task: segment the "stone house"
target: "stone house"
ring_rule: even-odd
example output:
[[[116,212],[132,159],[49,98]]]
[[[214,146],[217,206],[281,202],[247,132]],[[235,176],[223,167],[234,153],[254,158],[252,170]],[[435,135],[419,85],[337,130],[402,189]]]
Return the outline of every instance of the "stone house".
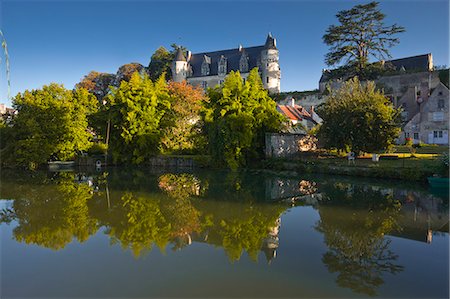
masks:
[[[450,102],[449,97],[449,90],[444,84],[440,83],[433,89],[428,97],[428,93],[421,93],[417,98],[416,102],[417,108],[416,107],[417,112],[405,125],[398,141],[400,143],[404,143],[407,138],[412,138],[414,143],[422,142],[428,144],[449,144],[449,106]]]
[[[289,133],[306,133],[305,130],[309,130],[323,121],[317,114],[314,109],[314,105],[310,107],[309,111],[303,107],[295,104],[295,99],[290,97],[290,104],[288,105],[277,104],[277,111],[284,115],[289,121],[288,130]]]
[[[178,48],[175,59],[172,64],[172,73],[174,81],[179,82],[186,80],[190,84],[203,87],[205,89],[209,87],[214,87],[223,83],[227,75],[232,71],[239,71],[244,81],[252,69],[258,67],[264,87],[272,94],[280,93],[280,81],[281,75],[279,63],[279,52],[276,45],[276,39],[270,34],[269,34],[264,45],[245,48],[241,46],[237,48],[212,52],[194,53],[187,51],[187,56]]]

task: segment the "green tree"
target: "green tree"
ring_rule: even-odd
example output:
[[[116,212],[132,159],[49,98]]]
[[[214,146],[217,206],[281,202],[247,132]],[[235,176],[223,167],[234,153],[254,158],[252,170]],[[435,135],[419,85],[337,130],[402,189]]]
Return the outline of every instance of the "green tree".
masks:
[[[359,4],[348,10],[339,11],[336,16],[340,24],[329,26],[323,38],[324,43],[330,47],[330,51],[325,55],[325,60],[328,65],[335,65],[346,59],[346,64],[354,67],[359,74],[367,66],[370,56],[380,59],[384,59],[390,56],[388,49],[399,43],[399,39],[395,35],[405,31],[404,28],[395,24],[391,26],[385,26],[383,21],[385,16],[378,8],[378,2],[371,2],[367,4]]]
[[[146,74],[142,75],[135,71],[129,82],[123,80],[120,87],[113,89],[111,94],[107,98],[107,106],[105,112],[110,116],[111,124],[111,134],[109,146],[114,162],[130,162],[136,164],[142,163],[152,156],[159,152],[161,133],[168,121],[163,117],[170,107],[167,85],[163,75],[154,84]]]
[[[400,109],[394,108],[392,104],[380,91],[376,91],[374,83],[361,84],[356,77],[351,80],[344,83],[340,89],[333,91],[331,90],[326,102],[318,107],[317,112],[322,117],[323,121],[318,133],[319,138],[326,148],[332,148],[346,151],[351,150],[355,152],[376,152],[385,150],[392,146],[400,131]]]
[[[168,86],[171,108],[167,116],[170,120],[170,126],[167,126],[163,133],[162,144],[162,149],[166,152],[179,152],[177,153],[192,152],[200,148],[204,142],[202,138],[200,124],[200,111],[202,106],[201,103],[207,99],[200,87],[195,87],[185,82],[174,82],[170,81]]]
[[[87,115],[94,113],[97,109],[97,99],[85,89],[67,90],[61,85],[53,83],[40,89],[20,93],[13,99],[13,105],[19,114],[12,120],[12,127],[9,133],[11,138],[5,146],[2,153],[6,161],[15,164],[27,166],[32,168],[47,161],[52,155],[61,160],[68,160],[73,158],[78,151],[86,151],[91,145],[91,135],[88,131]]]
[[[171,65],[173,57],[169,51],[165,47],[161,46],[155,52],[151,57],[151,60],[149,64],[148,69],[149,75],[152,80],[157,80],[164,72],[168,78],[171,78]]]
[[[275,132],[279,130],[282,124],[283,116],[276,111],[276,103],[269,97],[268,92],[264,88],[256,67],[251,71],[244,84],[239,72],[231,72],[225,80],[224,84],[208,91],[209,101],[204,104],[203,120],[205,124],[205,131],[208,137],[209,149],[214,161],[222,165],[227,165],[231,168],[235,169],[246,164],[250,160],[260,158],[263,154],[265,132]]]

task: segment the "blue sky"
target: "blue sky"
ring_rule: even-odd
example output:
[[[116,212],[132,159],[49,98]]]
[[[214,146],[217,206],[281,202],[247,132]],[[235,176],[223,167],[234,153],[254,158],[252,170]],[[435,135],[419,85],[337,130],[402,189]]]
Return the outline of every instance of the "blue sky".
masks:
[[[72,88],[82,77],[92,70],[115,73],[121,65],[131,62],[138,62],[147,66],[153,52],[161,45],[168,47],[173,43],[182,44],[194,53],[198,52],[234,48],[241,44],[245,47],[263,44],[269,31],[276,37],[280,55],[280,64],[282,73],[281,86],[282,91],[309,90],[317,88],[322,69],[326,68],[324,57],[328,49],[322,42],[322,36],[329,25],[336,23],[335,13],[369,1],[294,1],[144,1],[108,1],[104,0],[90,1],[42,1],[0,0],[0,26],[7,40],[10,55],[12,95],[53,82],[62,83],[68,88]],[[409,1],[386,1],[380,2],[380,9],[387,15],[385,22],[389,25],[396,23],[405,27],[407,31],[400,35],[400,44],[390,50],[394,59],[432,52],[435,65],[449,65],[449,0]],[[0,102],[10,104],[6,93],[4,58],[2,53],[0,92]]]

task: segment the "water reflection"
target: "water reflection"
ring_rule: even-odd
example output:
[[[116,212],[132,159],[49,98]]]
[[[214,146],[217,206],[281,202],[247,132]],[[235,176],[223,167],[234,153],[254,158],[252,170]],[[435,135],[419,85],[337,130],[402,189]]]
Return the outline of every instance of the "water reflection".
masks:
[[[409,186],[404,189],[384,183],[353,182],[342,178],[311,178],[293,179],[255,173],[149,173],[140,170],[131,172],[116,171],[92,174],[86,173],[33,174],[13,175],[3,173],[1,191],[3,199],[12,199],[12,204],[1,209],[0,221],[14,226],[13,237],[16,241],[57,250],[63,249],[74,240],[83,243],[99,231],[107,235],[111,243],[130,251],[137,259],[156,247],[163,252],[169,247],[173,250],[180,250],[194,243],[206,243],[223,249],[231,263],[237,261],[246,253],[255,262],[261,253],[269,263],[276,259],[278,247],[284,244],[279,235],[283,213],[295,206],[312,206],[320,217],[314,227],[316,232],[323,235],[325,250],[322,260],[328,271],[337,275],[336,284],[364,295],[377,295],[377,290],[385,281],[387,275],[395,275],[404,270],[391,246],[391,239],[388,235],[431,243],[433,234],[448,233],[448,198],[437,197],[420,189]]]

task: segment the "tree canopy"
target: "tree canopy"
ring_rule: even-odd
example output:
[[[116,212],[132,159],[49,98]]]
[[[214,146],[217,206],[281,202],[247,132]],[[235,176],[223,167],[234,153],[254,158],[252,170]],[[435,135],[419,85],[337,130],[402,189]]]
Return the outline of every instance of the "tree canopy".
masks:
[[[389,26],[385,26],[384,21],[385,16],[378,8],[378,2],[369,2],[371,3],[357,5],[348,10],[343,10],[337,13],[336,16],[340,24],[329,26],[323,38],[324,43],[330,47],[329,53],[326,54],[325,59],[326,63],[331,66],[341,63],[345,59],[345,64],[354,66],[359,71],[365,68],[368,63],[370,56],[380,60],[390,56],[388,49],[400,42],[395,35],[405,31],[404,28],[396,24]]]
[[[196,150],[205,143],[201,135],[200,121],[200,115],[201,105],[206,99],[202,88],[193,86],[185,82],[175,82],[171,81],[168,85],[169,99],[172,108],[167,112],[170,120],[170,125],[164,130],[162,140],[162,151],[167,152],[189,153]]]
[[[92,136],[88,131],[88,123],[87,116],[97,110],[97,99],[85,89],[67,90],[61,85],[53,83],[42,88],[18,94],[13,101],[13,106],[19,113],[13,118],[12,126],[8,131],[9,136],[2,153],[7,162],[33,168],[39,164],[44,163],[52,156],[62,160],[68,160],[74,157],[77,151],[86,151],[92,144],[90,140]]]
[[[209,148],[213,160],[219,164],[226,165],[234,169],[245,165],[250,160],[263,156],[265,132],[277,132],[281,127],[284,118],[276,109],[276,104],[269,96],[263,85],[256,68],[251,71],[244,84],[239,72],[232,72],[227,76],[223,85],[208,90],[209,102],[204,103],[203,119],[205,123],[205,130],[208,136]]]
[[[392,103],[379,91],[375,91],[375,85],[372,81],[362,85],[356,77],[344,83],[340,89],[333,91],[329,89],[329,95],[326,102],[318,107],[317,111],[323,120],[323,122],[318,132],[319,138],[326,148],[333,148],[346,151],[351,150],[355,152],[376,152],[386,150],[392,145],[400,132],[400,110],[393,107]]]
[[[112,90],[112,92],[107,98],[107,105],[106,109],[103,113],[107,114],[111,122],[111,134],[109,147],[114,162],[125,162],[139,164],[145,161],[152,156],[159,152],[159,148],[162,129],[167,121],[164,117],[170,106],[167,84],[163,76],[155,82],[152,82],[146,74],[142,75],[136,72],[131,77],[130,82],[122,81],[119,87]]]

